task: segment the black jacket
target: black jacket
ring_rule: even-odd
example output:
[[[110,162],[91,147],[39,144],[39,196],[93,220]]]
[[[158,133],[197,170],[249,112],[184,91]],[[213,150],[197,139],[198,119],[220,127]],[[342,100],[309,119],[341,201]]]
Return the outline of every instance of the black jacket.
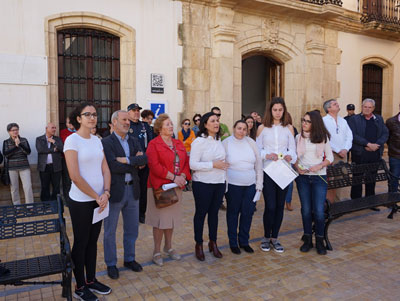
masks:
[[[0,150],[0,165],[3,161],[3,156]]]
[[[369,142],[365,137],[366,119],[362,114],[358,114],[353,116],[348,120],[348,124],[352,131],[353,135],[352,153],[354,153],[361,156],[365,148]],[[383,118],[379,115],[375,115],[371,118],[374,118],[375,123],[377,127],[377,135],[378,139],[375,143],[380,145],[380,155],[382,156],[384,148],[384,144],[385,144],[388,138],[389,133],[387,128],[384,123]]]
[[[143,151],[145,152],[150,141],[154,138],[154,134],[152,129],[147,122],[142,122],[140,121],[136,122],[130,121],[130,128],[129,132],[130,136],[132,136],[138,139],[142,148]],[[145,139],[146,141],[144,133],[146,133],[147,139],[147,144],[146,146]]]
[[[53,171],[58,172],[62,171],[62,162],[63,144],[61,138],[57,136],[53,136],[55,143],[51,143],[49,148],[46,136],[47,135],[43,135],[36,138],[36,144],[35,144],[38,154],[38,162],[37,167],[38,171],[43,172],[45,171],[47,160],[48,154],[52,154],[53,166]]]
[[[399,114],[394,115],[396,116],[390,118],[386,121],[386,125],[389,131],[389,138],[387,142],[388,146],[388,153],[389,157],[394,157],[392,158],[400,159],[400,127]]]
[[[123,197],[125,189],[125,173],[131,173],[133,180],[134,199],[138,200],[140,195],[140,189],[138,173],[138,167],[147,164],[147,157],[145,154],[141,156],[136,156],[137,151],[142,151],[139,141],[135,137],[129,136],[128,142],[129,146],[130,154],[129,158],[130,164],[124,164],[117,161],[115,157],[126,157],[125,152],[117,136],[114,133],[109,136],[101,140],[106,158],[111,174],[111,187],[110,192],[111,196],[109,200],[111,202],[120,202]]]

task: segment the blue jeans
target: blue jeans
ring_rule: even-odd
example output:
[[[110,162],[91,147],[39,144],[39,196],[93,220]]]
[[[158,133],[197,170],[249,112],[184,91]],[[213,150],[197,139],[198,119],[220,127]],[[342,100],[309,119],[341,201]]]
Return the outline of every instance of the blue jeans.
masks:
[[[226,183],[221,183],[215,184],[205,183],[197,181],[193,181],[192,186],[195,203],[194,228],[195,238],[196,243],[203,243],[203,233],[204,223],[206,215],[208,216],[209,240],[213,241],[217,241],[218,217],[218,213],[222,203],[226,187]]]
[[[256,191],[255,185],[245,186],[240,186],[229,184],[227,194],[226,192],[227,210],[226,214],[228,231],[229,243],[230,247],[238,247],[238,240],[240,246],[245,246],[249,245],[249,234],[253,215],[255,207],[255,203],[253,201]],[[237,231],[239,215],[240,213],[239,230],[239,235]]]
[[[389,160],[390,172],[394,175],[398,177],[400,177],[400,159],[392,158],[394,157],[389,157]],[[391,192],[398,191],[398,180],[393,180],[390,184]]]
[[[263,194],[265,202],[265,207],[263,216],[264,234],[264,238],[277,238],[279,233],[280,228],[282,223],[284,212],[285,199],[287,192],[288,188],[287,186],[283,191],[264,171]]]
[[[291,182],[288,187],[288,188],[285,200],[286,203],[290,204],[292,200],[292,195],[294,186],[294,182]]]
[[[104,254],[105,262],[108,267],[112,266],[116,266],[117,262],[116,243],[116,231],[120,212],[122,212],[123,222],[123,234],[124,256],[124,262],[130,262],[135,260],[135,243],[138,236],[139,218],[139,200],[135,200],[133,194],[133,190],[131,185],[126,185],[123,199],[119,202],[108,203],[110,207],[109,216],[104,221]]]
[[[302,220],[303,224],[304,234],[312,235],[312,228],[313,214],[314,218],[316,235],[322,237],[324,236],[325,219],[324,212],[324,207],[326,198],[327,186],[326,180],[326,176],[310,175],[300,175],[296,180],[301,206]]]

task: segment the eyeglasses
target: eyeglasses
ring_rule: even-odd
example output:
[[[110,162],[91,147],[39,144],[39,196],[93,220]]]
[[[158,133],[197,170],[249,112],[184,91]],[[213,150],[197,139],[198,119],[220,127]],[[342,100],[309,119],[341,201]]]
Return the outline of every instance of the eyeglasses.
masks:
[[[200,121],[200,119],[196,119],[193,121],[198,122]]]
[[[304,123],[312,124],[310,123],[312,123],[311,120],[307,120],[303,118],[301,118],[301,122]]]
[[[190,125],[190,123],[184,123],[184,125]]]
[[[97,118],[98,114],[97,116],[97,113],[84,112],[86,113],[82,113],[81,116],[85,116],[85,117],[89,118],[93,117],[94,119]]]

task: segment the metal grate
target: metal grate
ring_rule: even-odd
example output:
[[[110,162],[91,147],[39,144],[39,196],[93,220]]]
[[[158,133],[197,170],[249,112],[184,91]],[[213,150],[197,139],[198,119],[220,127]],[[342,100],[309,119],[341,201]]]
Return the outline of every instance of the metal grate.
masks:
[[[58,61],[59,107],[59,120],[61,129],[65,127],[65,120],[71,111],[82,102],[91,102],[95,104],[98,110],[98,127],[100,132],[107,129],[109,118],[113,111],[120,109],[120,38],[106,32],[89,29],[66,29],[57,32]]]
[[[301,1],[310,3],[320,5],[332,4],[333,5],[342,6],[343,2],[340,0],[301,0]]]
[[[15,238],[21,237],[25,237],[39,235],[55,233],[60,231],[60,224],[58,218],[56,219],[50,219],[37,221],[33,221],[21,223],[17,223],[16,219],[14,223],[0,224],[0,240]]]
[[[361,22],[363,23],[376,22],[389,24],[400,25],[400,9],[399,11],[400,4],[400,0],[363,0],[362,5],[362,13]]]

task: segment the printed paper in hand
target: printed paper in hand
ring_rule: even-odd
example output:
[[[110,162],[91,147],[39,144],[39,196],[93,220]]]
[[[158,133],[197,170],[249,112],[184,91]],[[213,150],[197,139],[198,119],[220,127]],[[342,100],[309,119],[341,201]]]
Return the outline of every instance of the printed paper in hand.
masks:
[[[107,205],[107,206],[100,214],[99,212],[100,208],[98,207],[94,209],[92,224],[94,224],[108,217],[109,213],[109,205]]]
[[[285,189],[298,175],[298,174],[291,166],[291,165],[284,160],[279,160],[275,161],[270,161],[266,167],[265,166],[264,171],[281,189]]]
[[[253,201],[254,203],[258,201],[259,199],[260,201],[261,191],[259,190],[257,190],[253,199]]]
[[[171,184],[166,184],[162,185],[162,189],[165,191],[169,190],[169,189],[178,187],[179,186],[175,183],[169,183]],[[187,184],[187,183],[188,182],[184,183]]]

